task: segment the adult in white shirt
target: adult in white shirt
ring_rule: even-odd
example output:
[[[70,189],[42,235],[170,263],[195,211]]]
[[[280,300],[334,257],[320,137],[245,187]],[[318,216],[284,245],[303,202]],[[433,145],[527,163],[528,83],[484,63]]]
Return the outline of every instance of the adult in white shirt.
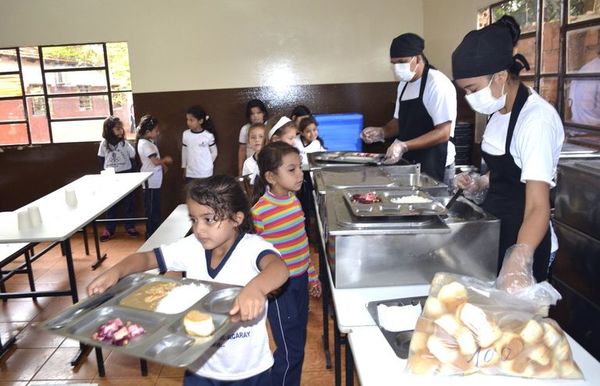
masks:
[[[596,126],[600,126],[600,82],[596,79],[573,79],[570,84],[569,97],[568,101],[571,108],[571,121],[575,123]],[[587,73],[596,73],[600,72],[600,57],[597,57],[584,65],[579,69],[578,73],[582,74]]]
[[[526,58],[519,54],[513,56],[513,49],[520,35],[520,27],[512,17],[506,16],[484,29],[469,32],[452,55],[453,75],[456,85],[465,90],[467,101],[476,112],[491,115],[486,127],[482,143],[482,156],[490,170],[489,174],[473,179],[466,175],[457,175],[457,185],[467,191],[488,188],[482,207],[501,220],[499,257],[498,262],[499,277],[497,283],[502,289],[515,290],[547,279],[549,258],[551,254],[550,189],[555,186],[554,178],[564,137],[562,123],[555,109],[535,92],[524,85],[519,78],[519,72],[524,68],[529,68]]]
[[[362,139],[367,143],[382,141],[386,138],[396,138],[387,151],[385,163],[397,163],[402,157],[412,162],[421,164],[421,170],[439,181],[444,180],[446,166],[454,165],[454,145],[447,145],[454,130],[456,118],[456,90],[451,81],[442,73],[431,66],[423,53],[425,40],[413,33],[407,33],[394,38],[390,48],[390,60],[393,65],[396,77],[400,80],[394,117],[384,127],[366,127],[361,134]]]

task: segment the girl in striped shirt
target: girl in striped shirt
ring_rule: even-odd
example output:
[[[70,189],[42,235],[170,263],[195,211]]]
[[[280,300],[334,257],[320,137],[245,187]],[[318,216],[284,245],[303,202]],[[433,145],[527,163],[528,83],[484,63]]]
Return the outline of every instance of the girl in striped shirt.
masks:
[[[321,286],[314,268],[309,257],[309,247],[304,225],[304,214],[295,193],[302,187],[303,179],[299,151],[289,144],[282,142],[274,142],[265,146],[258,155],[257,162],[261,173],[255,178],[254,195],[257,200],[252,209],[252,213],[256,232],[278,249],[290,273],[288,282],[282,287],[281,292],[269,301],[268,317],[274,339],[277,347],[274,353],[274,363],[271,373],[273,385],[290,386],[300,385],[308,316],[308,294],[318,297],[321,292]]]

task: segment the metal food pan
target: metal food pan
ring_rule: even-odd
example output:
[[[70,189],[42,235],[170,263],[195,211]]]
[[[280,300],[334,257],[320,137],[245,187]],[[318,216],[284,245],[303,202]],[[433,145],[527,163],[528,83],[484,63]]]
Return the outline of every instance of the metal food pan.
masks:
[[[381,304],[389,306],[398,306],[415,305],[420,303],[423,308],[428,297],[415,297],[395,299],[374,301],[367,304],[367,308],[369,313],[380,329],[382,333],[398,357],[402,359],[408,359],[410,342],[412,338],[413,330],[397,332],[389,332],[379,325],[377,306]]]
[[[240,325],[236,322],[232,322],[228,313],[241,288],[239,286],[188,279],[178,279],[146,274],[134,274],[125,278],[102,294],[88,298],[66,309],[54,317],[42,323],[39,327],[52,333],[80,341],[85,344],[114,350],[136,357],[175,367],[186,367],[195,361],[217,341]],[[121,305],[121,300],[148,284],[155,282],[175,282],[182,285],[189,284],[202,284],[210,287],[210,292],[184,311],[174,314],[167,314]],[[128,344],[121,346],[95,340],[92,337],[100,325],[117,318],[124,323],[131,322],[144,327],[145,333],[130,340]],[[183,322],[186,313],[194,309],[212,316],[215,329],[214,333],[207,337],[195,337],[186,333]]]
[[[344,191],[344,198],[353,215],[359,217],[394,217],[417,216],[437,216],[447,214],[447,210],[443,204],[424,191],[420,190],[415,190],[405,191],[352,189]],[[364,195],[368,193],[372,193],[376,195],[380,202],[366,203],[360,203],[353,198],[357,195]],[[428,202],[401,202],[402,198],[416,196],[430,201]]]
[[[350,152],[338,151],[336,152],[328,152],[318,153],[313,157],[315,161],[320,162],[346,163],[352,164],[374,164],[378,165],[382,164],[386,154],[376,153]]]

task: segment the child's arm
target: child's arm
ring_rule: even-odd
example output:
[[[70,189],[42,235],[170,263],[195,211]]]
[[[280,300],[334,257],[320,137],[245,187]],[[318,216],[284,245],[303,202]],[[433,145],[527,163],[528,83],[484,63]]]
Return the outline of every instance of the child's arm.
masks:
[[[128,256],[111,268],[97,277],[88,285],[87,290],[88,295],[102,293],[115,284],[119,279],[132,273],[140,272],[155,268],[158,266],[154,252],[144,252],[140,253],[135,253]]]
[[[322,290],[320,281],[312,260],[311,260],[309,256],[308,278],[309,276],[309,291],[310,295],[317,298],[320,297]]]
[[[182,141],[182,163],[181,165],[183,173],[183,176],[185,179],[186,175],[187,161],[188,155],[187,146],[185,142],[185,136],[184,134]]]
[[[245,161],[246,157],[246,144],[244,143],[239,143],[238,152],[238,175],[241,175],[244,161]]]
[[[212,142],[214,143],[210,145],[209,148],[211,155],[213,163],[217,157],[218,153],[218,149],[217,148],[216,143]]]
[[[264,310],[266,295],[283,285],[286,281],[289,275],[288,268],[278,255],[271,253],[260,258],[259,268],[262,271],[244,287],[236,299],[229,315],[234,315],[239,313],[240,319],[243,321],[252,320],[258,317]]]
[[[105,157],[101,156],[98,156],[98,158],[100,170],[104,170],[105,161]]]

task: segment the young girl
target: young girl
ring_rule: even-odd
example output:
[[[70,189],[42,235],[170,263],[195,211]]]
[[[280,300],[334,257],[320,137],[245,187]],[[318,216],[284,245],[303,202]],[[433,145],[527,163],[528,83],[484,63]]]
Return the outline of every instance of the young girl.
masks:
[[[290,116],[291,120],[293,120],[297,127],[300,123],[302,119],[307,117],[312,116],[312,114],[310,110],[307,106],[303,105],[297,105],[292,111]]]
[[[267,130],[265,125],[261,123],[257,123],[250,126],[248,133],[248,143],[254,153],[251,157],[247,158],[244,162],[242,172],[242,176],[249,176],[249,181],[252,186],[254,183],[255,177],[259,172],[259,168],[256,159],[263,146],[267,144]]]
[[[317,121],[311,116],[302,118],[298,126],[299,131],[299,135],[295,138],[294,145],[300,152],[302,159],[302,164],[304,167],[308,167],[308,159],[307,154],[326,150],[323,145],[321,138],[318,137]]]
[[[277,347],[274,354],[275,362],[271,371],[272,385],[284,386],[293,385],[300,385],[308,316],[308,300],[309,286],[311,295],[320,297],[321,287],[316,272],[310,260],[308,242],[304,227],[304,214],[294,193],[301,188],[303,177],[298,150],[291,145],[281,142],[274,142],[265,146],[260,152],[257,160],[260,172],[255,181],[255,196],[261,195],[251,210],[257,233],[270,242],[281,252],[281,257],[289,269],[290,279],[277,296],[269,300],[268,315],[273,337]]]
[[[103,122],[103,130],[102,137],[104,138],[99,147],[98,154],[101,169],[113,168],[116,173],[132,172],[135,161],[135,150],[131,144],[124,139],[125,132],[122,121],[118,117],[110,116]],[[117,207],[122,204],[124,209],[126,218],[131,218],[135,217],[135,191],[127,195],[120,203],[107,210],[107,218],[115,218],[117,213]],[[114,237],[116,226],[116,222],[107,222],[99,241],[106,241]],[[128,235],[135,237],[139,235],[132,220],[125,223],[126,230]]]
[[[246,112],[247,123],[241,127],[239,137],[238,160],[238,173],[242,175],[243,164],[246,159],[253,155],[253,151],[247,142],[248,138],[248,131],[251,125],[257,123],[265,123],[268,118],[268,112],[264,103],[258,99],[252,99],[247,103]]]
[[[191,106],[186,113],[186,119],[188,130],[183,131],[182,142],[182,167],[184,170],[184,177],[187,183],[196,178],[205,178],[213,175],[213,165],[217,155],[217,148],[214,133],[214,124],[212,120],[200,106]]]
[[[120,278],[129,274],[159,267],[161,272],[169,271],[185,271],[188,278],[244,286],[235,300],[229,314],[244,321],[236,331],[232,331],[224,337],[206,353],[188,367],[184,379],[184,385],[216,385],[255,386],[270,385],[269,369],[274,362],[269,347],[265,318],[266,295],[284,284],[289,272],[272,245],[255,235],[248,202],[244,192],[232,176],[214,176],[204,180],[194,181],[189,188],[186,201],[192,225],[193,234],[171,244],[162,246],[155,251],[132,254],[98,277],[87,287],[88,295],[100,293],[116,283]]]
[[[161,215],[160,204],[160,188],[162,184],[163,175],[167,170],[172,161],[170,156],[161,157],[155,142],[160,133],[158,125],[158,120],[150,115],[146,115],[141,118],[136,137],[137,141],[137,151],[139,155],[141,163],[140,171],[145,172],[152,172],[151,176],[144,184],[144,193],[145,213],[147,218],[146,233],[146,240],[157,229],[160,224]]]
[[[267,125],[268,131],[268,141],[273,142],[281,141],[293,146],[297,134],[297,128],[292,120],[285,116],[280,116],[276,117],[272,120],[273,124]]]

